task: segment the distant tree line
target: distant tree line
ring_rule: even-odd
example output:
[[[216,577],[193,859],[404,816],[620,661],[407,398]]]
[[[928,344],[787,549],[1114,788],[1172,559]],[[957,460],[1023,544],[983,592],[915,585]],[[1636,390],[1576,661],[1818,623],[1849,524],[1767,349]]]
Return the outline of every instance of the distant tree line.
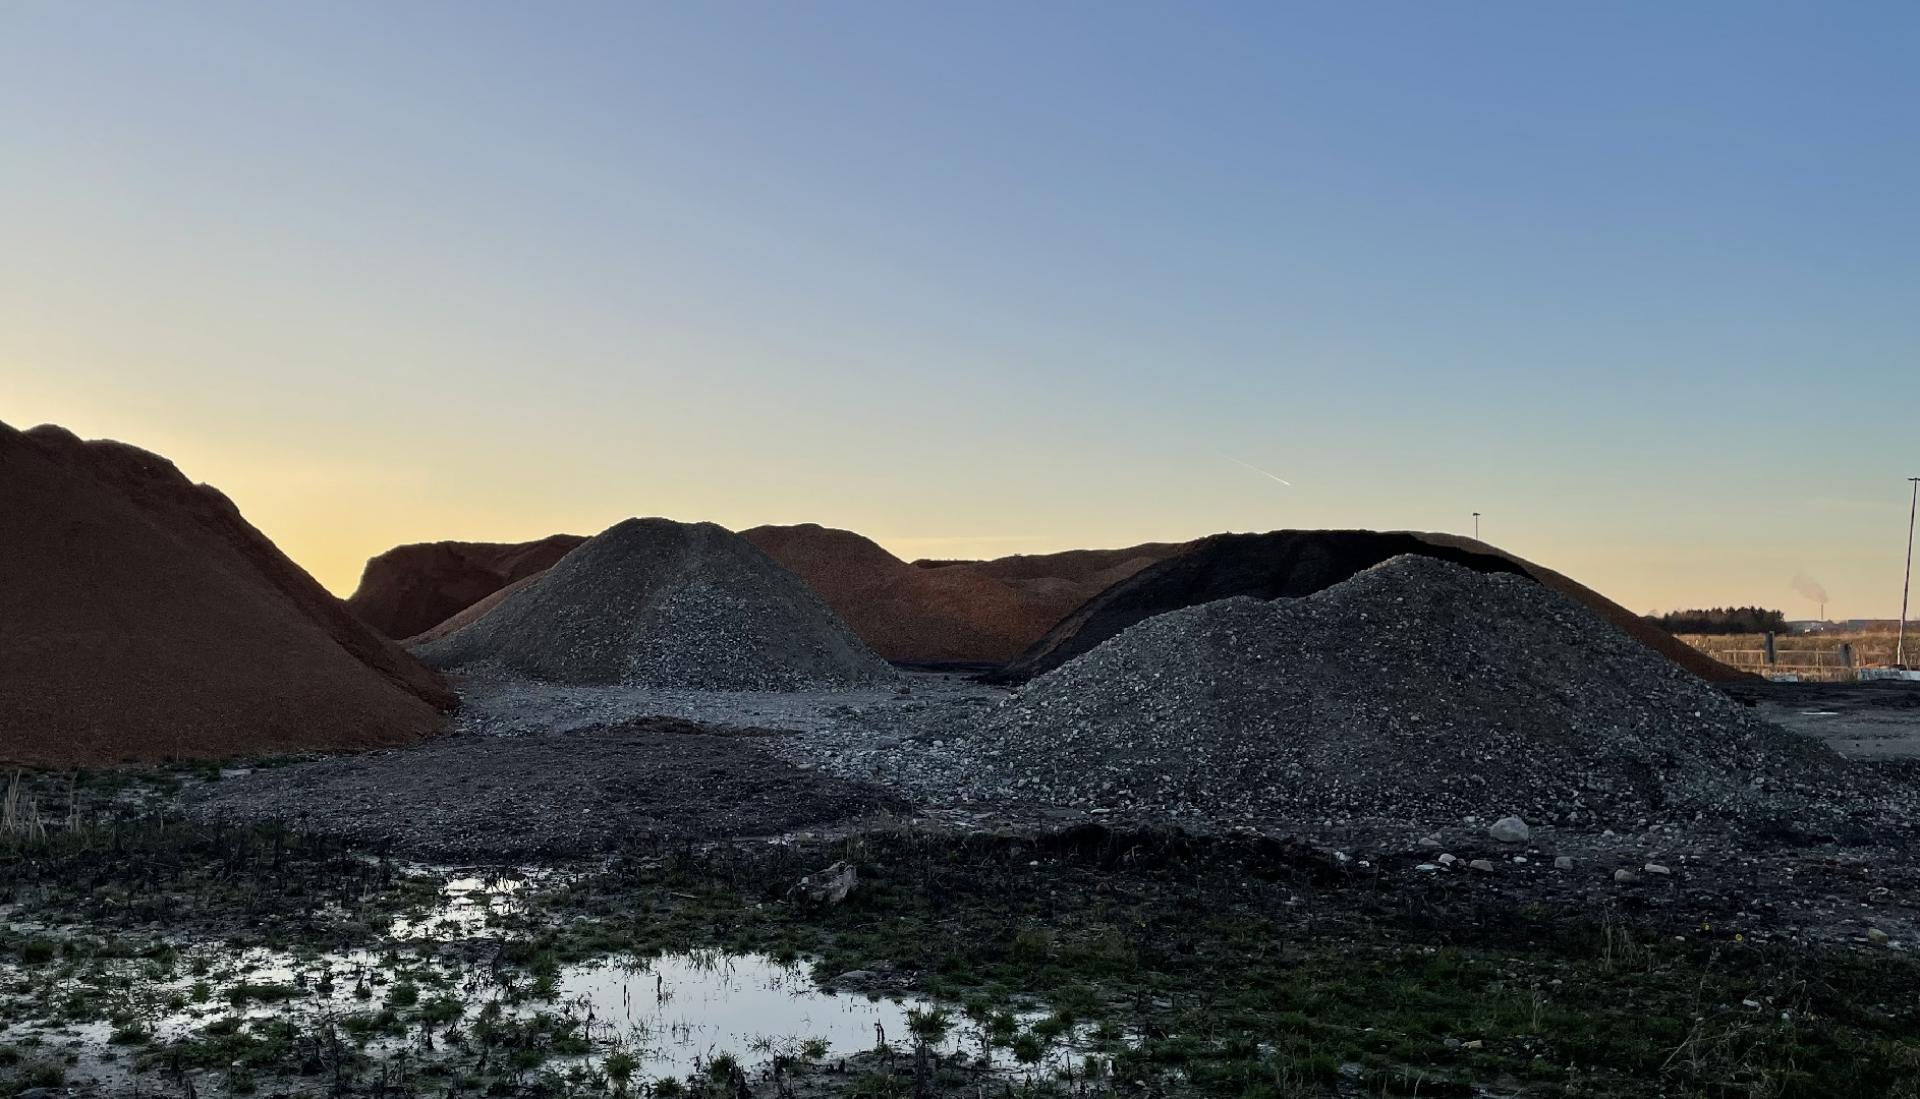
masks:
[[[1675,634],[1750,634],[1771,632],[1786,633],[1787,625],[1783,611],[1750,606],[1673,611],[1649,618],[1652,622]]]

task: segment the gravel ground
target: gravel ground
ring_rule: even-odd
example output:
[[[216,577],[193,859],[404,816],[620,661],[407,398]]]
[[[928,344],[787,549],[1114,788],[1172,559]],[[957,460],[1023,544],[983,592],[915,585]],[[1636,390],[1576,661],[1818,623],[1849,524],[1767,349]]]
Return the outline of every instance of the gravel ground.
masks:
[[[892,685],[854,689],[782,691],[712,691],[621,686],[565,686],[493,672],[454,678],[462,699],[455,726],[466,733],[513,736],[579,730],[642,717],[672,717],[719,727],[758,728],[825,734],[824,744],[834,743],[838,729],[858,741],[890,728],[951,720],[969,720],[1009,695],[1006,689],[981,685],[962,675],[933,672],[900,672]],[[792,758],[805,762],[811,753],[805,743],[790,747]]]
[[[191,810],[202,819],[287,819],[314,830],[434,858],[507,859],[599,853],[647,838],[708,838],[768,836],[906,809],[900,798],[877,787],[785,762],[764,750],[763,745],[791,734],[725,735],[686,731],[685,722],[631,722],[572,734],[514,737],[455,736],[417,748],[315,761],[250,772],[197,788],[190,795]]]
[[[711,523],[684,524],[662,519],[629,519],[578,546],[540,578],[513,592],[473,623],[413,648],[423,660],[439,669],[489,667],[556,683],[720,690],[797,690],[889,684],[895,674],[799,579],[741,537]]]

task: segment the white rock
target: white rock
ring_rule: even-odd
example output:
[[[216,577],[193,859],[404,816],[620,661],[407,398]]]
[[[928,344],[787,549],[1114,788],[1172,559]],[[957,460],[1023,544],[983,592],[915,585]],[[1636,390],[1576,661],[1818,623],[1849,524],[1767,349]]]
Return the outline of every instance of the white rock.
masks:
[[[1554,867],[1558,870],[1571,870],[1574,866],[1574,862],[1572,858],[1567,856],[1560,856],[1555,859]]]
[[[1633,882],[1637,880],[1637,875],[1633,872],[1624,868],[1616,870],[1613,876],[1615,882],[1624,884]]]
[[[1489,835],[1496,841],[1504,843],[1524,843],[1530,839],[1530,828],[1524,820],[1516,816],[1508,816],[1496,821],[1489,829]]]
[[[842,861],[800,879],[789,892],[790,897],[797,896],[813,903],[832,905],[844,901],[858,883],[857,871],[852,864]]]
[[[1478,860],[1473,860],[1469,865],[1471,869],[1483,872],[1493,872],[1495,869],[1495,864],[1488,860],[1480,859]]]
[[[1644,865],[1643,870],[1647,873],[1657,875],[1666,876],[1671,874],[1670,868],[1664,865],[1650,862]]]

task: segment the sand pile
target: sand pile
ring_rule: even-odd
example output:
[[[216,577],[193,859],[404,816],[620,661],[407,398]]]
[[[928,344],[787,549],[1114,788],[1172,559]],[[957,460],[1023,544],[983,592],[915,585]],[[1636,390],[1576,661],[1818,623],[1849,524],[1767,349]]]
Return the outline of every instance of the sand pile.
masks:
[[[889,681],[893,672],[798,578],[741,537],[711,523],[686,524],[655,518],[626,520],[591,539],[465,625],[414,647],[434,667],[488,666],[552,682],[721,690],[786,690],[867,685]]]
[[[390,638],[402,639],[421,634],[510,584],[543,571],[585,540],[582,536],[557,534],[533,542],[509,543],[438,542],[397,546],[369,560],[355,593],[346,600],[347,608],[362,620]]]
[[[1316,822],[1389,819],[1435,823],[1516,813],[1536,823],[1605,824],[1655,813],[1731,816],[1827,791],[1850,806],[1859,793],[1845,765],[1825,748],[1754,719],[1736,703],[1563,597],[1518,575],[1480,573],[1426,556],[1402,556],[1303,599],[1232,598],[1155,616],[1025,687],[959,752],[977,760],[979,792],[1057,805],[1138,809],[1215,820]]]
[[[983,562],[925,562],[909,565],[859,533],[807,525],[755,527],[741,534],[805,581],[875,651],[889,660],[919,663],[998,663],[1012,658],[1044,634],[1059,619],[1112,582],[1153,561],[1149,547],[1110,551],[1086,551]]]
[[[998,674],[1003,681],[1020,682],[1063,665],[1139,622],[1165,612],[1235,596],[1268,599],[1305,596],[1345,580],[1402,553],[1429,556],[1481,572],[1524,574],[1583,604],[1620,629],[1702,677],[1712,679],[1737,678],[1741,675],[1680,643],[1614,603],[1560,575],[1476,541],[1435,534],[1352,530],[1286,530],[1257,534],[1221,534],[1205,538],[1105,589],[1066,617]]]
[[[0,423],[0,760],[49,766],[393,745],[432,733],[455,700],[439,677],[352,617],[336,599],[281,553],[218,491],[189,481],[167,460],[122,443],[81,441],[58,427],[40,427],[24,433]]]
[[[1016,555],[988,560],[959,560],[919,559],[912,563],[918,568],[931,569],[963,566],[981,574],[1018,584],[1066,582],[1092,589],[1092,594],[1184,549],[1189,543],[1145,543],[1120,549],[1070,550],[1047,554]]]

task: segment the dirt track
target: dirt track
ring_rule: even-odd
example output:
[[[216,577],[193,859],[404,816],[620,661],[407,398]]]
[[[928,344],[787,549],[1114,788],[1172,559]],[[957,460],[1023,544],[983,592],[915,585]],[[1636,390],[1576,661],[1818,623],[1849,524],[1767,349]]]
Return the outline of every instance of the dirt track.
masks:
[[[1920,686],[1898,682],[1838,683],[1778,683],[1762,681],[1727,685],[1723,688],[1735,698],[1755,707],[1759,715],[1786,728],[1818,738],[1843,755],[1854,759],[1887,761],[1920,760]]]

